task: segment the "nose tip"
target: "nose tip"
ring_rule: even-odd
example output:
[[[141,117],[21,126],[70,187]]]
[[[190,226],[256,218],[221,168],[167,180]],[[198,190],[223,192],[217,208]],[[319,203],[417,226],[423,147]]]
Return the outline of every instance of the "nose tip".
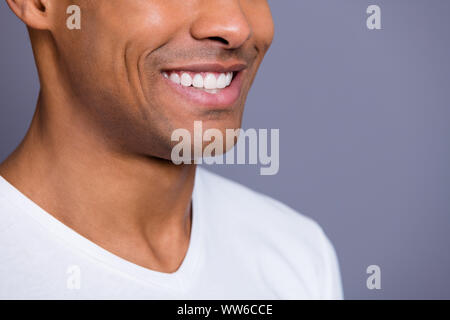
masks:
[[[241,8],[239,1],[231,0],[218,1],[216,0],[206,0],[197,17],[191,27],[191,34],[194,39],[199,40],[210,40],[227,49],[232,49],[241,47],[251,36],[252,30],[248,20]]]

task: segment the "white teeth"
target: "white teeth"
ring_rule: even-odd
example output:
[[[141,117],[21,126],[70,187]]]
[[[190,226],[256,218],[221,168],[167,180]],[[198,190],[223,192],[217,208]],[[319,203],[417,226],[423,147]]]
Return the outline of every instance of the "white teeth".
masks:
[[[181,85],[188,87],[191,86],[193,81],[191,76],[187,73],[183,73],[181,77]]]
[[[218,74],[209,72],[205,74],[206,73],[180,72],[163,72],[162,74],[164,77],[169,79],[176,84],[188,87],[192,86],[196,88],[201,89],[209,93],[217,93],[231,84],[233,77],[233,72],[223,73]]]
[[[212,90],[213,89],[217,89],[217,80],[215,75],[211,73],[208,73],[205,78],[204,81],[204,88]]]
[[[176,73],[172,73],[170,76],[170,80],[175,83],[178,84],[180,84],[180,80],[181,82],[179,75]]]
[[[226,86],[229,86],[231,83],[233,78],[233,74],[234,73],[230,72],[226,74]]]
[[[197,88],[203,88],[204,86],[204,81],[202,76],[200,75],[202,74],[196,74],[193,80],[193,86]]]
[[[217,85],[216,85],[218,89],[222,89],[226,87],[227,85],[227,77],[226,75],[222,73],[217,80]]]

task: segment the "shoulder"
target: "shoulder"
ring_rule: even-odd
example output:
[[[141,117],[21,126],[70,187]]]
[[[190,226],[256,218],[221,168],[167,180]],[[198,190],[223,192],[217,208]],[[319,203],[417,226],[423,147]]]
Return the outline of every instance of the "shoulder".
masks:
[[[323,298],[336,299],[342,298],[339,268],[336,253],[334,247],[322,228],[317,222],[279,201],[268,196],[252,190],[238,183],[208,171],[202,168],[199,174],[199,182],[204,186],[202,190],[208,198],[208,203],[216,205],[216,210],[209,210],[208,215],[214,216],[213,221],[219,223],[216,232],[222,233],[224,229],[238,236],[241,245],[244,240],[258,251],[265,261],[283,260],[285,265],[289,265],[301,272],[297,276],[307,278],[315,292],[314,296]]]
[[[17,225],[20,220],[22,215],[20,210],[14,205],[15,201],[15,191],[13,187],[0,175],[0,236],[4,234],[8,230],[12,228],[12,226]]]
[[[199,179],[202,186],[202,193],[207,193],[208,201],[215,203],[218,209],[226,208],[228,213],[228,217],[242,221],[248,220],[258,224],[264,224],[270,220],[271,229],[283,228],[283,233],[291,231],[297,236],[301,236],[307,238],[323,238],[324,234],[322,228],[312,219],[300,213],[279,201],[261,193],[255,191],[239,183],[213,173],[202,168],[199,171]]]

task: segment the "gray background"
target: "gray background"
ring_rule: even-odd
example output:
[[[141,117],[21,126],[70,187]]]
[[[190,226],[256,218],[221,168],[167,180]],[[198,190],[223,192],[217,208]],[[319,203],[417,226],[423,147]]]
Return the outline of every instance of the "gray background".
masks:
[[[450,298],[450,255],[449,251],[450,229],[450,0],[272,0],[271,4],[276,25],[276,38],[251,91],[245,115],[244,128],[279,128],[281,138],[280,173],[273,177],[260,176],[257,166],[215,166],[215,171],[280,200],[320,223],[334,244],[340,260],[346,299],[384,299]],[[0,1],[0,20],[0,161],[4,159],[21,140],[31,119],[38,91],[38,82],[33,59],[25,28],[9,11],[5,2]],[[382,10],[382,30],[372,32],[366,28],[366,8],[371,4],[379,4]],[[382,273],[381,290],[367,290],[366,285],[366,267],[373,264],[380,265]]]

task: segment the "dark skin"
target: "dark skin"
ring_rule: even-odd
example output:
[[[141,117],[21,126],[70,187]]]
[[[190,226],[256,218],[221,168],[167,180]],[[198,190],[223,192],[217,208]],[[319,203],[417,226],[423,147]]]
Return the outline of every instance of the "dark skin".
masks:
[[[11,9],[28,27],[41,83],[41,89],[33,121],[22,143],[0,167],[0,174],[28,197],[56,218],[82,235],[109,251],[131,262],[153,270],[170,273],[179,269],[189,245],[191,221],[191,201],[196,165],[175,165],[169,160],[172,147],[171,134],[174,129],[185,128],[193,132],[194,120],[203,120],[203,129],[216,128],[224,132],[228,128],[240,128],[246,98],[260,64],[273,39],[273,24],[269,8],[266,0],[40,0],[6,0]],[[239,97],[228,107],[200,107],[188,99],[169,90],[161,74],[165,70],[175,69],[192,63],[219,65],[226,68],[235,65],[241,66],[242,82]],[[74,4],[82,8],[81,30],[70,30],[66,27],[67,7]]]

